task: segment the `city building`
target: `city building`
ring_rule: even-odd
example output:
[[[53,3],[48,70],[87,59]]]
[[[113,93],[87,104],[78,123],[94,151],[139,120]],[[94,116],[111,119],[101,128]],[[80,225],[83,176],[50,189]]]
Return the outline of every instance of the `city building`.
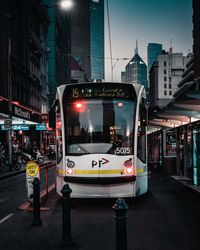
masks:
[[[200,10],[200,1],[198,0],[193,0],[193,45],[194,63],[194,74],[195,79],[199,79],[200,77],[200,66],[199,68],[200,62],[200,14],[199,16]]]
[[[46,112],[47,108],[48,89],[47,73],[46,48],[47,46],[46,41],[47,31],[49,20],[46,10],[41,5],[39,0],[26,1],[11,0],[13,1],[2,1],[0,11],[0,30],[1,34],[0,47],[1,51],[0,56],[0,84],[0,122],[1,126],[0,130],[1,136],[5,141],[7,132],[5,124],[8,120],[12,121],[12,125],[10,122],[10,127],[14,126],[12,132],[12,137],[20,139],[23,143],[25,136],[31,136],[33,137],[38,135],[35,130],[35,127],[29,127],[39,123],[40,123],[40,115],[42,111]]]
[[[124,82],[125,84],[126,80],[126,73],[127,72],[123,71],[121,73],[121,82]]]
[[[104,0],[76,0],[73,8],[71,11],[71,53],[74,58],[79,64],[83,71],[85,71],[86,75],[89,80],[98,79],[104,79]]]
[[[148,43],[147,50],[147,58],[148,62],[147,64],[148,68],[148,72],[149,72],[153,63],[153,62],[157,60],[157,56],[160,54],[162,54],[162,44],[154,43]]]
[[[147,73],[147,67],[145,63],[139,55],[138,52],[138,46],[136,41],[136,45],[135,54],[133,57],[126,66],[125,68],[126,74],[126,82],[133,83],[138,83],[144,85],[144,86],[147,90],[148,86]]]
[[[150,85],[150,106],[156,106],[163,107],[167,105],[172,99],[174,94],[177,90],[178,89],[178,85],[182,78],[182,75],[185,69],[187,64],[191,58],[191,55],[185,56],[184,57],[182,53],[173,53],[172,48],[170,48],[169,52],[167,52],[163,51],[162,54],[158,55],[157,57],[157,61],[154,62],[151,68],[149,73]]]
[[[70,46],[68,36],[70,36],[69,17],[70,19],[69,10],[62,10],[58,4],[57,5],[57,0],[41,0],[48,13],[50,21],[49,25],[48,34],[47,46],[48,54],[48,74],[49,96],[49,103],[50,107],[55,97],[56,91],[56,87],[60,85],[65,84],[70,80],[70,51],[68,46]]]

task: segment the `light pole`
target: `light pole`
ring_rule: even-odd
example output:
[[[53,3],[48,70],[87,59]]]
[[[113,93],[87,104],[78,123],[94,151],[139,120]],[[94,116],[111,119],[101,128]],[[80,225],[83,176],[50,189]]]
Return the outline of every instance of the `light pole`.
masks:
[[[6,15],[6,17],[8,20],[8,42],[7,59],[7,63],[8,61],[7,68],[7,86],[8,96],[9,114],[9,121],[10,125],[8,129],[8,146],[9,158],[9,162],[10,168],[12,165],[12,153],[13,155],[12,148],[12,60],[12,43],[11,24],[11,15],[10,13]]]

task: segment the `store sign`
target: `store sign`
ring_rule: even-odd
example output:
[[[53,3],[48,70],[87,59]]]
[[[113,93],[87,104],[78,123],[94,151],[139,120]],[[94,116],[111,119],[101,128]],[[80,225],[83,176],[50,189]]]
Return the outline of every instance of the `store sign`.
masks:
[[[46,125],[44,124],[37,124],[35,127],[35,129],[41,131],[45,131],[46,129]]]
[[[12,125],[12,127],[10,128],[6,127],[5,124],[3,125],[1,125],[1,130],[7,130],[11,129],[16,130],[29,130],[29,125],[23,125],[25,124],[19,125]]]
[[[13,115],[18,116],[18,117],[30,120],[31,116],[31,112],[21,107],[15,106],[13,106]]]
[[[41,114],[41,122],[45,122],[44,123],[48,122],[48,114]]]
[[[13,130],[29,130],[29,125],[14,125],[12,126]]]

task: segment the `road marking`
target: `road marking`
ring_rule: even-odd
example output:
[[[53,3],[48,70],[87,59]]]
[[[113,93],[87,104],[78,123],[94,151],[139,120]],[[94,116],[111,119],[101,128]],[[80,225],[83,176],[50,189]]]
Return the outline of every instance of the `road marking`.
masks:
[[[0,224],[1,224],[8,219],[14,215],[14,213],[11,213],[9,214],[0,220]]]

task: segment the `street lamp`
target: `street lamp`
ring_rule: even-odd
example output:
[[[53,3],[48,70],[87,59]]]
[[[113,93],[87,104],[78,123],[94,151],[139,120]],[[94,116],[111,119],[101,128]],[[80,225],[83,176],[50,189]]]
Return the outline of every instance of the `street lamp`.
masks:
[[[62,0],[61,2],[60,0],[60,4],[59,2],[61,9],[66,10],[70,9],[72,7],[73,3],[71,0]]]
[[[60,0],[59,2],[53,3],[45,3],[45,2],[41,4],[45,9],[54,8],[57,6],[61,9],[63,10],[67,10],[71,8],[73,4],[73,1],[71,0]]]

